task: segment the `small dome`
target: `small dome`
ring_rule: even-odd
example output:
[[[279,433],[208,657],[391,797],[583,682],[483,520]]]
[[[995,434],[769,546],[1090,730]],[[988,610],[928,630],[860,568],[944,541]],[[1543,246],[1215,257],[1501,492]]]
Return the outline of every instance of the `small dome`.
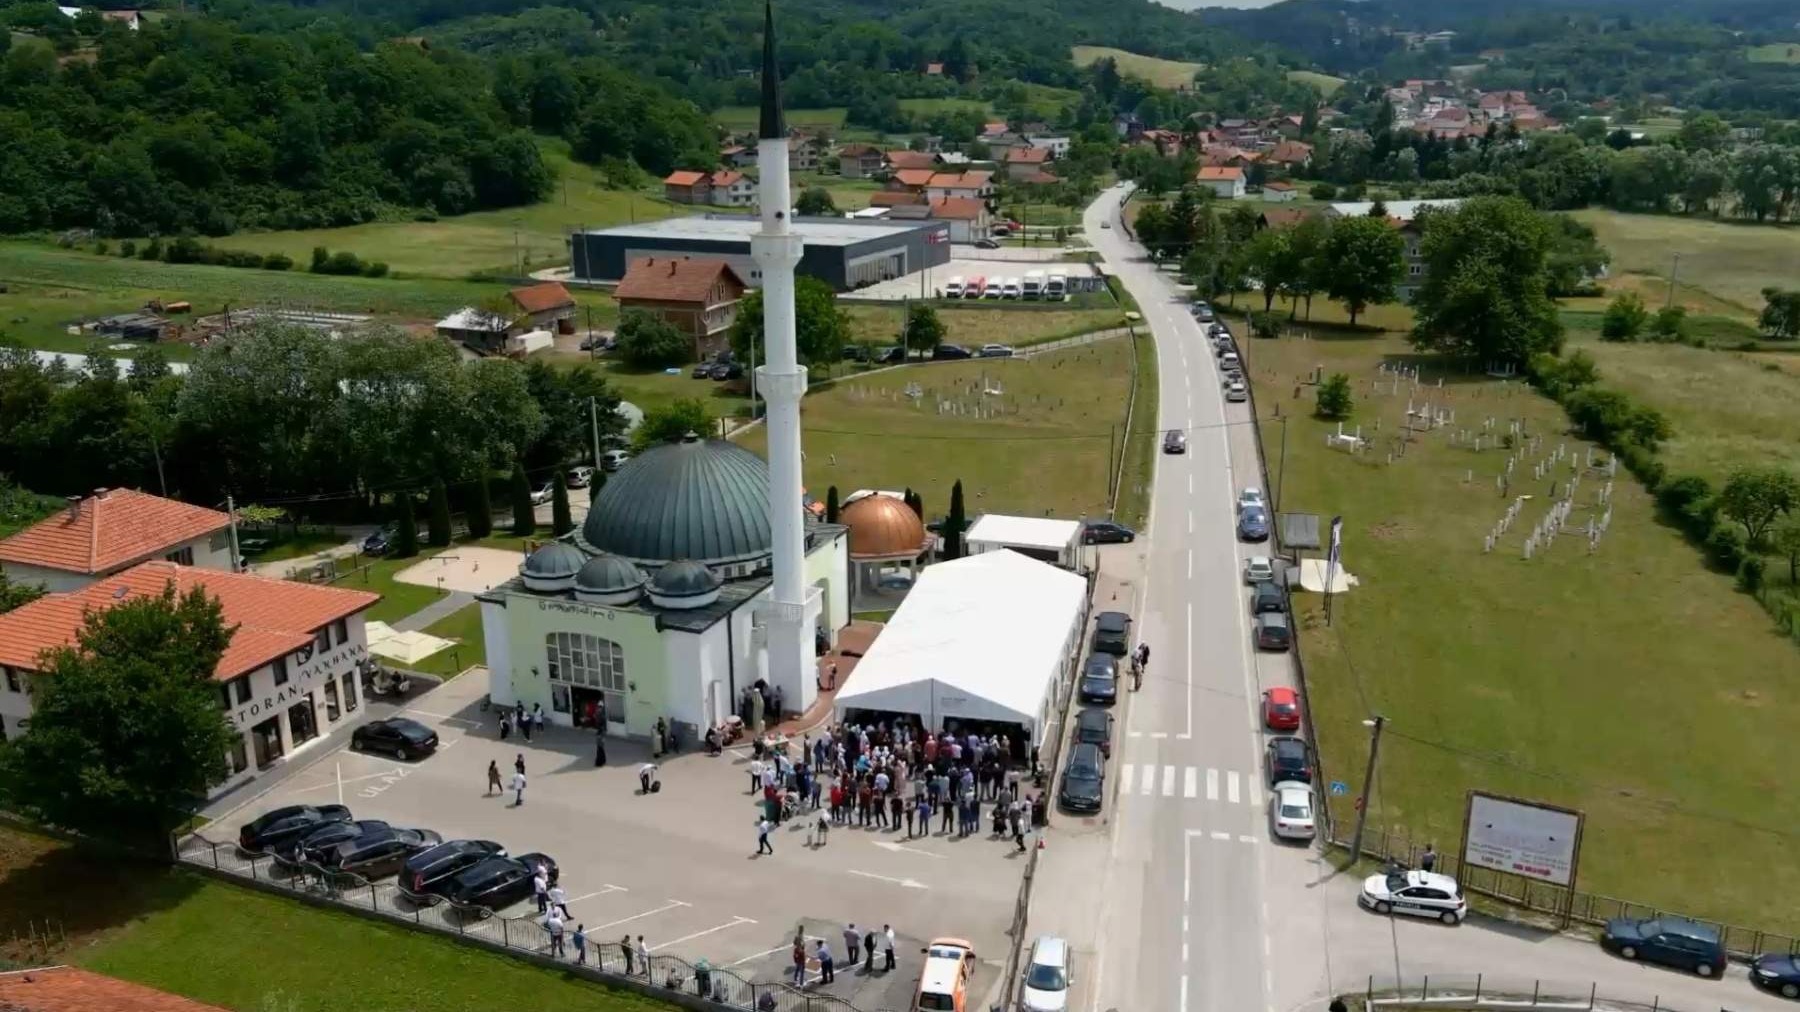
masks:
[[[680,609],[702,607],[716,600],[723,582],[719,575],[703,564],[687,559],[666,564],[650,580],[649,593],[652,603],[660,607]]]
[[[576,576],[586,562],[586,557],[580,550],[565,542],[555,541],[544,545],[530,554],[521,565],[521,570],[527,590],[552,592],[566,590],[572,586]]]
[[[602,554],[587,561],[576,575],[574,583],[577,597],[583,600],[607,605],[624,605],[636,600],[641,593],[646,577],[640,569],[629,561],[610,554]]]
[[[849,527],[849,553],[852,559],[911,558],[920,554],[930,544],[923,522],[904,502],[891,496],[874,494],[856,500],[840,511],[839,522]]]
[[[730,442],[694,438],[653,448],[627,462],[607,481],[582,525],[579,541],[591,551],[615,554],[647,568],[683,559],[720,567],[759,566],[767,562],[771,549],[768,466],[760,457]]]

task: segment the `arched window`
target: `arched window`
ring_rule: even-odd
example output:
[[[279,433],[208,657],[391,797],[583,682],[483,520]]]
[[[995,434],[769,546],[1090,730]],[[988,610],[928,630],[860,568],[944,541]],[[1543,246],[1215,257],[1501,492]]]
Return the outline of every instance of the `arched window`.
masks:
[[[546,635],[547,670],[552,683],[562,683],[587,693],[598,692],[602,695],[609,718],[615,722],[624,721],[627,682],[623,652],[619,644],[603,638],[580,633],[556,632]],[[558,704],[567,697],[553,686],[553,697]],[[566,705],[558,705],[556,709],[566,712]]]

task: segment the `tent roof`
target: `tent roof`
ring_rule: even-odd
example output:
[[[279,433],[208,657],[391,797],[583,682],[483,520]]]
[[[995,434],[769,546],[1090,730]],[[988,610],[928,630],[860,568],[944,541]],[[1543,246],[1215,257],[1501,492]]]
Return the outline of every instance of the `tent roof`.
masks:
[[[1006,549],[927,566],[892,618],[856,666],[836,700],[838,707],[908,710],[907,701],[926,698],[935,679],[941,689],[990,703],[1026,724],[1036,726],[1048,686],[1062,661],[1067,638],[1053,631],[1070,629],[1079,620],[1086,595],[1086,580],[1080,576]]]
[[[968,542],[993,543],[1050,550],[1060,550],[1079,540],[1081,525],[1080,521],[993,514],[986,514],[977,519],[964,538]]]
[[[1277,517],[1279,543],[1287,549],[1317,549],[1321,547],[1319,515],[1307,513],[1279,513]]]

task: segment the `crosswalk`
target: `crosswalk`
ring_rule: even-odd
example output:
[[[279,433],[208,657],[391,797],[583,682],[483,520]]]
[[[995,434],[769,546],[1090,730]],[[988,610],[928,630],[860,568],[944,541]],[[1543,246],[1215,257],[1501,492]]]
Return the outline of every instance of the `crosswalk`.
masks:
[[[1238,771],[1191,766],[1122,763],[1118,767],[1121,795],[1180,797],[1186,800],[1256,805],[1262,804],[1259,778],[1253,774],[1243,774]]]

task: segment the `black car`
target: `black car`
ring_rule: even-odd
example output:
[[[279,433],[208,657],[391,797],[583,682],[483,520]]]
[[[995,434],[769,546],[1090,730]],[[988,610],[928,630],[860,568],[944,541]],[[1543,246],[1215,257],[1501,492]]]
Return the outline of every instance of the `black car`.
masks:
[[[967,349],[957,344],[939,344],[932,352],[932,360],[958,360],[972,358],[972,353]]]
[[[442,842],[442,837],[432,830],[388,828],[362,835],[319,853],[317,862],[330,870],[354,874],[370,880],[397,873],[408,859],[422,851]]]
[[[277,862],[289,865],[297,864],[303,861],[317,861],[323,852],[339,844],[365,834],[383,831],[390,828],[387,822],[379,820],[355,820],[357,821],[327,823],[319,826],[310,832],[270,849]]]
[[[1107,653],[1096,653],[1089,656],[1083,668],[1079,691],[1082,702],[1113,703],[1117,698],[1118,667],[1117,658]]]
[[[1717,977],[1727,964],[1727,955],[1716,928],[1679,917],[1662,917],[1646,919],[1617,918],[1607,922],[1600,939],[1602,947],[1629,960],[1642,960],[1691,971],[1703,977]]]
[[[1770,954],[1757,957],[1751,964],[1750,979],[1755,985],[1778,993],[1787,998],[1800,998],[1800,958],[1792,954]]]
[[[516,857],[491,857],[459,873],[439,892],[453,903],[463,906],[478,906],[500,911],[532,895],[535,870],[541,863],[554,881],[557,873],[556,863],[547,856],[537,852]]]
[[[418,721],[403,717],[396,717],[372,721],[357,728],[352,735],[351,745],[353,749],[391,754],[402,760],[433,754],[440,743],[436,732]]]
[[[905,348],[901,346],[887,346],[876,351],[874,360],[875,364],[902,364],[906,362],[907,357]]]
[[[325,824],[350,821],[352,817],[349,809],[341,805],[308,806],[298,805],[275,809],[242,826],[238,837],[239,846],[245,851],[260,852],[280,846],[287,842],[301,837]]]
[[[993,239],[987,239],[983,238],[975,241],[972,245],[980,249],[987,249],[991,250],[1000,248],[1001,244]]]
[[[1294,781],[1311,784],[1313,778],[1307,745],[1303,739],[1291,736],[1275,736],[1268,739],[1265,750],[1268,782],[1271,786],[1284,781]]]
[[[1186,450],[1186,440],[1185,433],[1178,429],[1173,429],[1166,432],[1163,442],[1163,452],[1167,454],[1184,454]]]
[[[1096,745],[1079,743],[1074,749],[1064,773],[1058,797],[1059,805],[1070,812],[1097,812],[1101,810],[1104,793],[1104,758]]]
[[[368,535],[362,543],[361,549],[364,554],[374,556],[382,556],[391,550],[392,544],[397,532],[391,527],[385,527]]]
[[[1251,615],[1258,615],[1266,613],[1282,613],[1285,609],[1285,597],[1280,586],[1272,581],[1265,580],[1255,583],[1251,595]]]
[[[1092,648],[1097,652],[1123,656],[1129,651],[1129,631],[1131,618],[1123,612],[1109,611],[1097,614]]]
[[[1079,712],[1075,725],[1074,741],[1078,744],[1089,744],[1097,746],[1103,755],[1110,757],[1114,720],[1112,714],[1103,709],[1087,708]]]
[[[1291,648],[1292,636],[1286,613],[1279,611],[1259,613],[1255,616],[1255,644],[1258,649],[1276,652],[1285,652]]]
[[[1089,520],[1084,522],[1082,539],[1085,544],[1117,544],[1130,543],[1135,540],[1135,531],[1125,525],[1109,520]]]
[[[489,858],[506,856],[506,849],[494,841],[478,840],[456,840],[444,842],[417,853],[407,859],[398,877],[399,890],[414,899],[434,898],[448,888],[457,875]]]

